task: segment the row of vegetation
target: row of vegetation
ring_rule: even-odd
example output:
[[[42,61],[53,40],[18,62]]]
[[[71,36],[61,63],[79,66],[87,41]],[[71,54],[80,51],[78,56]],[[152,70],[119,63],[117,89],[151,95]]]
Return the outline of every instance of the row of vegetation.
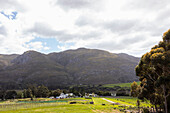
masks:
[[[124,88],[117,86],[108,88],[99,86],[95,87],[96,86],[75,86],[68,89],[63,89],[49,90],[48,87],[47,87],[43,85],[39,86],[35,85],[28,85],[26,89],[20,90],[0,90],[0,99],[3,100],[9,99],[22,98],[32,98],[30,99],[42,97],[44,98],[48,97],[53,96],[55,97],[60,95],[62,93],[66,94],[67,93],[72,93],[76,96],[82,97],[86,95],[84,94],[90,93],[94,93],[98,95],[99,96],[111,96],[113,91],[117,96],[129,96],[129,94],[130,88]]]

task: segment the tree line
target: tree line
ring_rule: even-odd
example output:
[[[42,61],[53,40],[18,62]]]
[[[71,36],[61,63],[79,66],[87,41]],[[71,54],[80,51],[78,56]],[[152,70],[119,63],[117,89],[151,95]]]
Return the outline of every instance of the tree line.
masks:
[[[38,98],[42,97],[44,98],[52,96],[54,96],[54,97],[58,96],[62,93],[66,94],[67,93],[72,93],[77,96],[81,97],[85,96],[85,93],[94,93],[100,96],[111,96],[111,95],[113,91],[117,93],[117,96],[129,96],[129,94],[130,88],[123,88],[119,86],[109,87],[102,87],[102,85],[94,86],[96,85],[79,86],[75,86],[67,88],[60,88],[62,89],[57,88],[56,90],[51,90],[47,87],[43,85],[38,86],[38,85],[35,84],[31,85],[30,84],[26,86],[28,87],[22,90],[7,90],[0,88],[0,99],[3,100],[7,99],[24,98],[31,98],[33,101],[33,98]]]

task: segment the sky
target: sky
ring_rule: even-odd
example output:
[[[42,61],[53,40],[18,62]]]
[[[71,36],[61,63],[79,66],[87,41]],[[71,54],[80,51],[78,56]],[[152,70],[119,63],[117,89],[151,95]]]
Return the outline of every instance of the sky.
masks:
[[[21,54],[26,51],[33,50],[41,52],[47,54],[53,52],[58,52],[70,49],[76,49],[82,47],[93,49],[100,49],[108,51],[114,53],[125,53],[139,57],[149,51],[155,45],[159,43],[162,39],[162,34],[170,28],[170,0],[0,0],[0,54]]]

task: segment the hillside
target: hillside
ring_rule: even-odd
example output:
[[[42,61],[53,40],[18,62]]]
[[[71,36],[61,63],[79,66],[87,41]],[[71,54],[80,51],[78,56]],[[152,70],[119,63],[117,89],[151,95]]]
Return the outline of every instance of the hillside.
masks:
[[[132,82],[137,79],[134,69],[140,59],[126,54],[118,54],[110,53],[106,51],[93,49],[80,48],[76,50],[69,50],[62,52],[56,53],[44,54],[34,51],[27,51],[21,55],[17,55],[14,57],[8,57],[8,59],[2,59],[3,55],[1,55],[0,60],[0,85],[4,85],[9,88],[22,88],[26,86],[26,84],[43,84],[53,89],[63,86],[75,85],[86,84],[108,84],[119,83]]]
[[[19,55],[15,54],[9,55],[4,55],[0,54],[0,69],[4,68],[5,67],[10,65],[12,60],[14,59]]]
[[[104,87],[109,87],[107,88],[112,87],[118,86],[121,87],[129,87],[130,88],[132,83],[134,82],[129,82],[131,83],[123,83],[111,84],[106,84],[101,86]],[[135,83],[139,84],[137,85],[140,85],[140,82],[139,81]]]

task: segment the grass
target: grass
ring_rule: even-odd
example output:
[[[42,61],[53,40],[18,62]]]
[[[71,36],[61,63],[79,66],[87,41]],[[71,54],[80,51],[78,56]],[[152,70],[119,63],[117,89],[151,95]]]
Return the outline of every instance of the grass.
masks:
[[[106,105],[110,105],[111,103],[106,101],[101,98],[93,98],[94,104],[96,105],[100,105],[105,104]]]
[[[51,106],[46,105],[48,106],[46,106],[33,108],[29,108],[23,109],[25,108],[21,109],[15,110],[1,111],[1,113],[74,113],[78,112],[76,113],[80,112],[81,113],[90,112],[91,108],[90,110],[87,106],[81,105],[71,105],[67,104],[69,105],[65,105]]]
[[[114,105],[111,103],[101,98],[94,98],[90,99],[80,98],[60,99],[60,101],[56,102],[46,103],[17,103],[17,101],[11,102],[10,101],[2,102],[0,105],[0,113],[122,113],[124,109],[130,109],[130,107],[134,108],[136,111],[136,104],[137,98],[129,97],[119,97],[113,98],[104,98],[106,99],[115,102],[119,103],[119,105]],[[150,106],[150,104],[146,102],[141,102],[141,106],[145,107]],[[89,104],[92,100],[95,103],[93,104]],[[70,104],[70,102],[77,102],[74,104]],[[39,100],[45,100],[43,99],[36,99]],[[60,102],[62,100],[66,102]],[[5,103],[7,104],[2,104]]]
[[[119,96],[121,97],[111,98],[105,98],[114,102],[120,103],[122,105],[130,106],[134,107],[138,106],[137,105],[136,106],[137,102],[138,99],[133,97],[129,97]],[[143,107],[148,107],[149,106],[150,108],[151,105],[149,101],[144,101],[143,103],[140,99],[139,102],[140,100],[140,106]]]
[[[75,101],[78,103],[74,104],[69,104],[69,102],[61,103],[34,103],[16,104],[18,103],[12,104],[4,105],[3,109],[1,105],[0,109],[0,113],[34,113],[32,112],[39,113],[97,113],[110,113],[115,112],[119,113],[119,111],[113,109],[110,103],[100,98],[93,98],[94,104],[89,104],[83,103],[83,104],[80,102],[88,101],[92,101],[91,99],[77,98],[74,98],[70,99],[63,99],[61,100]],[[101,105],[104,104],[106,105]]]
[[[106,84],[101,86],[104,87],[113,87],[117,86],[124,87],[131,87],[131,84],[133,83],[120,83],[116,84]],[[137,84],[139,85],[140,83],[138,80]]]
[[[94,105],[61,105],[59,106],[50,106],[35,108],[22,109],[13,111],[1,111],[1,113],[113,113],[111,112],[117,113],[115,112],[120,113],[119,111],[115,110],[113,110],[110,106]]]

